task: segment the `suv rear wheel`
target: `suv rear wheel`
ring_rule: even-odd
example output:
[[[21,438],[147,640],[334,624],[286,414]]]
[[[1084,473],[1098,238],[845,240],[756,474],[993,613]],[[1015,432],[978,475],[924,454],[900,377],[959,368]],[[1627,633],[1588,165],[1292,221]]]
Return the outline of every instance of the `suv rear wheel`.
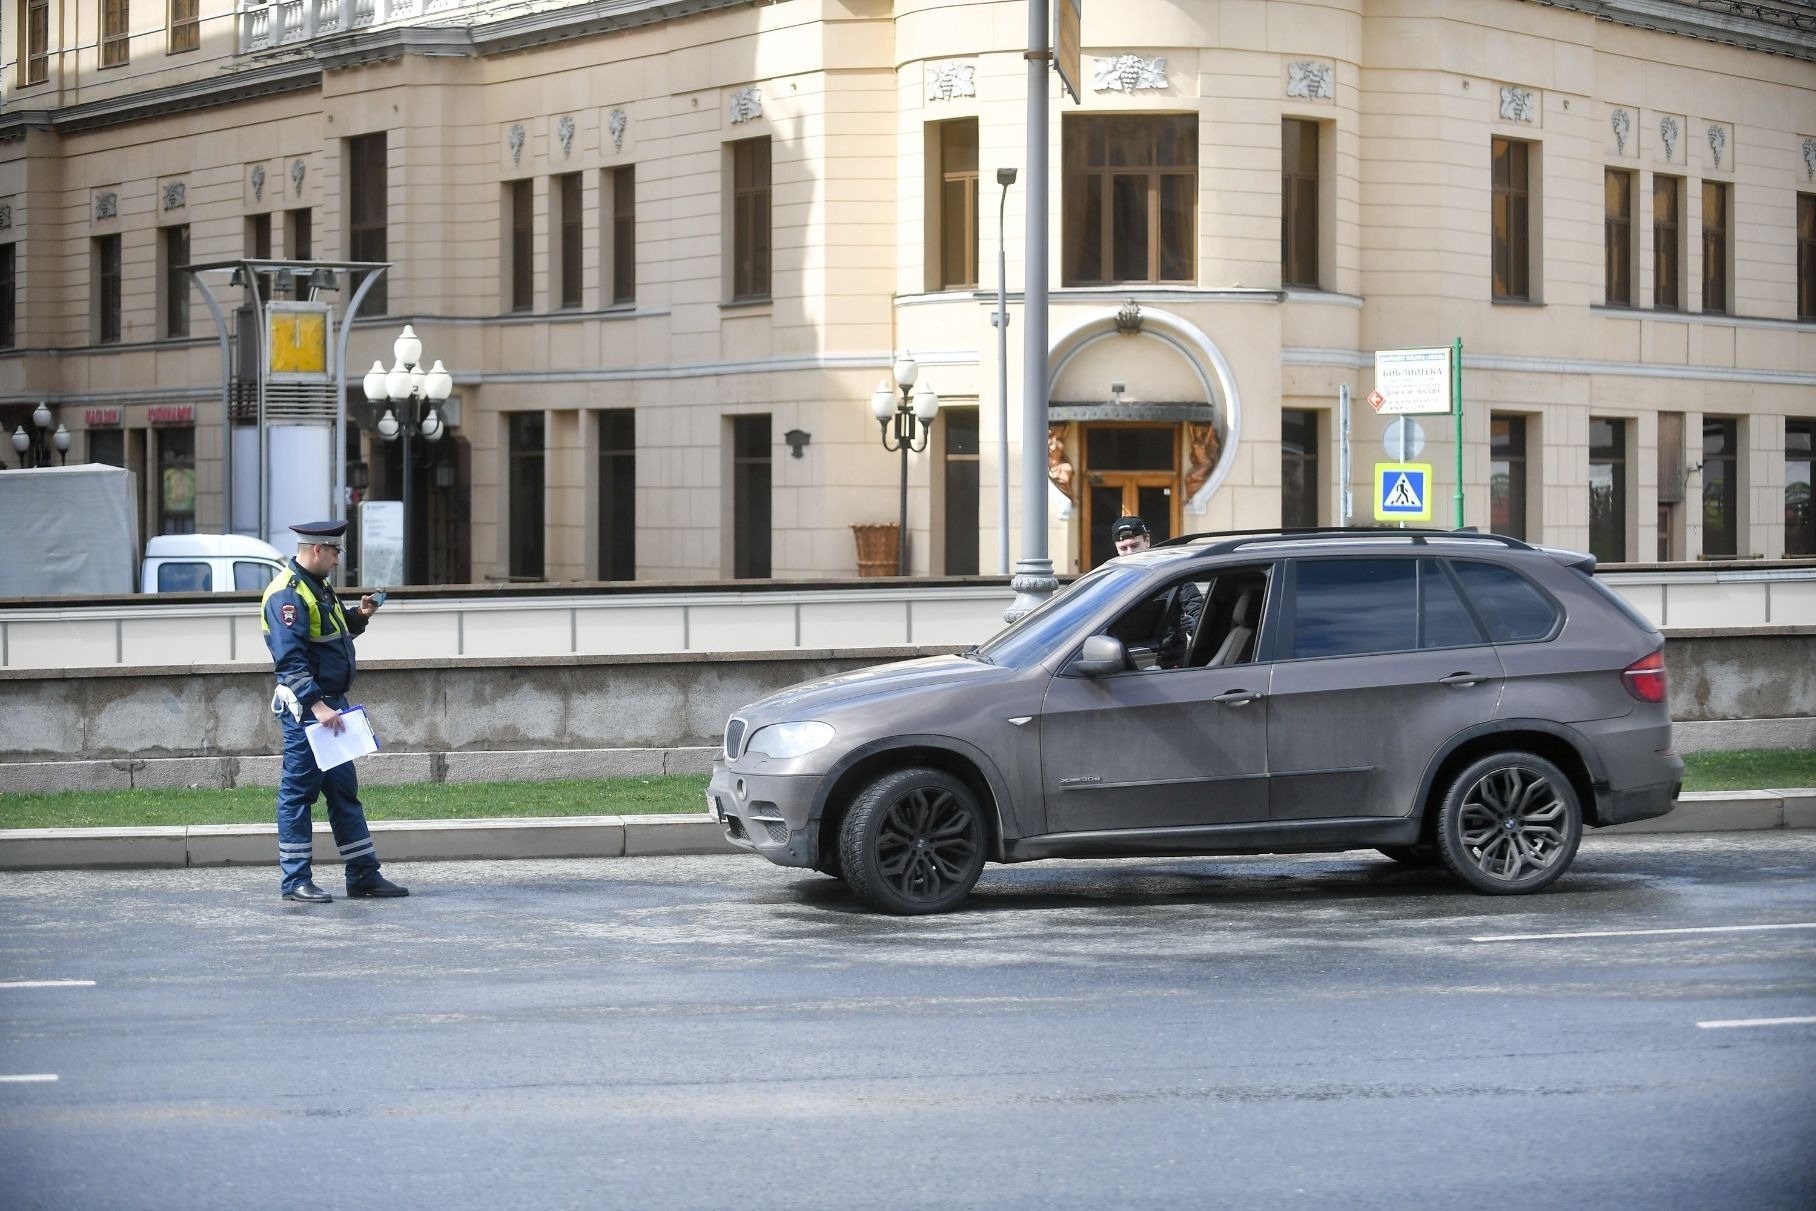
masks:
[[[1535,892],[1551,884],[1569,867],[1580,841],[1582,826],[1580,803],[1568,778],[1554,763],[1529,752],[1514,751],[1482,757],[1460,772],[1452,782],[1441,807],[1437,831],[1438,851],[1446,868],[1474,889],[1487,894],[1518,894]]]
[[[962,782],[940,770],[913,767],[879,776],[857,795],[839,831],[839,872],[855,893],[871,907],[901,916],[945,912],[962,901],[976,883],[985,861],[984,822],[977,800]]]

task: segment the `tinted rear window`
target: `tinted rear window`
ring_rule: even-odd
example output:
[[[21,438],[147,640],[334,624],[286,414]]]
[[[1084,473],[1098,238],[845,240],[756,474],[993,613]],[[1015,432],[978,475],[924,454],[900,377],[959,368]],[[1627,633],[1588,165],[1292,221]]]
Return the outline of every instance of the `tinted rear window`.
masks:
[[[1523,642],[1544,639],[1552,633],[1559,620],[1558,611],[1549,599],[1517,572],[1497,564],[1455,560],[1452,565],[1470,601],[1488,629],[1491,640],[1497,643]]]
[[[208,562],[165,562],[157,568],[157,592],[212,591],[212,570]]]
[[[1417,562],[1401,558],[1358,558],[1297,561],[1289,658],[1310,658],[1410,650],[1417,647]]]
[[[1586,581],[1593,591],[1608,602],[1621,614],[1643,632],[1650,633],[1657,631],[1655,624],[1610,586],[1595,579],[1593,575],[1578,569],[1572,569],[1582,580]]]

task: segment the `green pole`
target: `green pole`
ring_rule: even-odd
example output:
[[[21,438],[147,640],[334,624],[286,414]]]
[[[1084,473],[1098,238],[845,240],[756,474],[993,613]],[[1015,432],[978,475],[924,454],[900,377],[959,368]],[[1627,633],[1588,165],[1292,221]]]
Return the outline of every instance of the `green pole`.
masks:
[[[1464,525],[1463,446],[1462,342],[1460,337],[1453,339],[1451,375],[1453,401],[1456,487],[1454,501],[1454,528],[1461,529]]]

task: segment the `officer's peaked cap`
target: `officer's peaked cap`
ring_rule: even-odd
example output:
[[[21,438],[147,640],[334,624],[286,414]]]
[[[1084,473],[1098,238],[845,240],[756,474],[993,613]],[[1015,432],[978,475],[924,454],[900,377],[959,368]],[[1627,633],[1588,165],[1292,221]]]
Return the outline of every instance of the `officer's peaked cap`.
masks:
[[[326,520],[295,524],[289,527],[295,533],[305,542],[316,542],[332,539],[340,539],[344,534],[349,524],[345,521]]]

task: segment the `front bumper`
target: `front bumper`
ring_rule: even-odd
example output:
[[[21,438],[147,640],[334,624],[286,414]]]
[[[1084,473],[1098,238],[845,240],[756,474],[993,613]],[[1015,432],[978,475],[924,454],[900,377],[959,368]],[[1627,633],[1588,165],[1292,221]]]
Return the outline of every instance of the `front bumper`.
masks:
[[[811,868],[817,865],[817,830],[812,827],[811,813],[821,777],[815,776],[739,773],[721,759],[714,762],[712,777],[706,792],[707,810],[724,826],[726,838],[734,844],[753,851],[779,865]]]

